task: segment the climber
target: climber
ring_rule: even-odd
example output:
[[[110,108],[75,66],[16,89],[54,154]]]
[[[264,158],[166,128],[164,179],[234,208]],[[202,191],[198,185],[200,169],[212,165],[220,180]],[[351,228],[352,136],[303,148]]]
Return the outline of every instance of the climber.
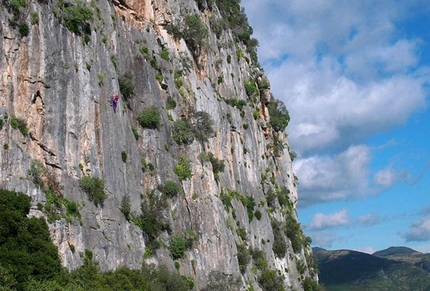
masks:
[[[119,99],[119,95],[117,94],[113,94],[111,93],[110,105],[113,107],[114,113],[116,113],[117,105]]]

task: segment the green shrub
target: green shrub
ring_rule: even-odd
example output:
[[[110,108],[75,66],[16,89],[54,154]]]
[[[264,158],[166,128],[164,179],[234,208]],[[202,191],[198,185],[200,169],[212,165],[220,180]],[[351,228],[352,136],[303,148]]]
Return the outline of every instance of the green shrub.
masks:
[[[275,157],[279,157],[283,154],[284,148],[285,150],[286,145],[282,140],[277,133],[274,133],[273,136],[273,147],[274,155]]]
[[[196,54],[199,48],[202,48],[205,44],[205,40],[208,34],[207,28],[201,20],[195,15],[188,15],[185,19],[186,28],[184,30],[183,35],[184,39],[192,52]]]
[[[243,240],[241,241],[246,241],[247,239],[247,234],[246,229],[238,227],[236,231],[236,234],[239,235],[237,236]]]
[[[110,59],[115,69],[116,71],[118,66],[117,61],[115,56],[111,56]]]
[[[170,96],[167,99],[166,105],[166,109],[169,110],[176,108],[177,104],[175,100],[175,99]]]
[[[192,125],[188,120],[184,119],[180,119],[176,121],[175,120],[172,131],[172,136],[176,143],[180,145],[183,144],[187,145],[192,143],[195,137],[195,135],[192,128],[194,127]]]
[[[170,23],[164,26],[167,32],[173,36],[175,40],[178,40],[182,38],[183,36],[183,34],[181,28],[179,26],[172,23]]]
[[[180,185],[173,181],[166,181],[166,182],[164,185],[159,187],[159,190],[164,194],[169,197],[173,197],[180,193],[181,189]]]
[[[80,218],[81,216],[78,207],[78,203],[70,201],[66,199],[62,199],[62,203],[66,206],[67,215],[76,217]]]
[[[284,237],[284,233],[282,229],[282,223],[275,220],[272,220],[272,226],[274,237],[273,247],[273,251],[276,257],[280,258],[284,258],[287,251],[287,247],[285,238]]]
[[[210,115],[206,112],[202,111],[198,111],[193,114],[194,121],[195,119],[193,130],[196,138],[201,141],[207,141],[209,137],[210,137],[214,134],[213,123],[213,122]]]
[[[290,120],[289,112],[288,111],[285,106],[285,105],[282,101],[278,100],[274,99],[276,100],[271,100],[268,105],[268,108],[270,116],[270,123],[275,132],[279,132],[284,131],[286,127],[287,127]]]
[[[279,275],[277,271],[278,270],[274,270],[266,269],[258,276],[258,282],[260,285],[263,291],[285,291],[283,276]]]
[[[155,249],[159,247],[159,244],[156,240],[160,233],[165,230],[170,231],[170,226],[165,220],[163,215],[163,211],[167,206],[165,196],[158,196],[155,191],[151,191],[147,193],[145,198],[141,204],[141,215],[137,219],[132,221],[141,221],[137,223],[141,228],[147,235],[149,240],[149,246],[151,249]]]
[[[18,27],[19,32],[21,36],[21,37],[25,37],[28,36],[29,32],[29,28],[27,24],[25,23],[21,23]]]
[[[10,0],[9,3],[10,7],[12,10],[13,14],[17,15],[18,14],[19,14],[21,6],[22,7],[26,7],[27,5],[27,1],[25,0]],[[4,0],[3,2],[5,2]]]
[[[254,214],[254,215],[258,221],[259,220],[260,220],[262,216],[262,214],[260,210],[256,210]]]
[[[227,63],[230,64],[231,62],[231,55],[227,55]]]
[[[79,185],[80,187],[88,196],[89,201],[93,202],[96,206],[100,205],[103,206],[103,203],[107,196],[104,189],[104,181],[97,177],[85,176],[79,180]]]
[[[42,162],[38,160],[33,160],[27,172],[27,174],[31,177],[34,184],[39,187],[43,187],[44,186],[44,182],[43,180],[46,175],[47,170]]]
[[[181,156],[180,159],[179,163],[175,166],[174,171],[174,172],[178,177],[180,181],[187,180],[185,179],[190,179],[192,175],[190,167],[189,162],[184,156]]]
[[[255,84],[256,83],[251,80],[245,82],[244,87],[245,85],[245,90],[248,96],[250,97],[257,93],[258,91],[258,90]]]
[[[172,258],[175,260],[182,258],[183,258],[186,250],[186,241],[183,237],[177,236],[172,236],[170,240],[170,246],[169,248]]]
[[[138,116],[137,119],[139,123],[143,128],[156,129],[158,125],[160,118],[160,114],[158,108],[154,107],[150,107],[152,108],[148,108],[141,111]]]
[[[253,249],[251,252],[253,261],[255,266],[260,270],[262,271],[268,268],[268,263],[265,257],[265,252],[259,249]]]
[[[2,130],[4,122],[3,119],[0,119],[0,130]]]
[[[13,129],[18,129],[21,133],[23,136],[27,136],[29,134],[29,130],[28,129],[27,124],[24,120],[20,118],[12,117],[10,123],[10,124]]]
[[[60,10],[61,8],[60,16],[63,20],[66,27],[75,34],[80,35],[82,31],[86,34],[91,34],[91,29],[90,24],[93,20],[93,11],[85,5],[84,1],[78,0],[74,2],[75,4],[68,2],[60,2]]]
[[[299,253],[301,250],[306,241],[302,231],[300,225],[295,218],[291,217],[288,217],[290,218],[286,220],[286,233],[291,242],[294,252]]]
[[[249,221],[250,223],[252,220],[254,215],[255,201],[253,197],[246,196],[242,195],[236,195],[245,207],[246,207]]]
[[[218,179],[218,175],[219,173],[224,171],[225,166],[224,164],[224,160],[217,159],[211,151],[208,155],[209,159],[210,163],[211,161],[213,171],[216,179]]]
[[[224,206],[227,210],[228,212],[230,208],[233,208],[232,204],[233,196],[229,194],[231,193],[226,194],[222,191],[220,194],[220,199]]]
[[[127,160],[127,153],[124,151],[123,150],[121,154],[122,160],[125,164]]]
[[[124,195],[121,200],[120,209],[122,213],[123,213],[127,220],[129,220],[130,219],[131,209],[130,195]]]
[[[144,46],[143,46],[139,48],[139,50],[142,54],[146,55],[150,52],[149,51],[148,47]]]
[[[128,73],[127,73],[118,79],[119,88],[122,95],[125,99],[126,100],[128,100],[132,98],[135,94],[135,89],[134,84],[132,80],[132,75]]]
[[[31,278],[38,280],[49,280],[63,273],[57,249],[51,241],[48,226],[43,218],[27,217],[30,209],[30,197],[22,193],[0,189],[0,279],[1,284],[4,290],[26,290],[25,286]]]
[[[246,245],[244,244],[237,244],[237,255],[239,266],[239,268],[242,274],[246,271],[246,268],[249,263],[250,263],[251,259],[250,253]]]
[[[292,206],[288,196],[290,192],[288,188],[284,186],[276,190],[278,201],[281,207],[285,207]]]
[[[170,61],[170,59],[169,52],[166,50],[162,50],[160,54],[160,57],[166,61]]]
[[[303,280],[302,284],[302,288],[303,286],[304,291],[322,291],[324,290],[317,282],[312,279],[308,277],[307,277]]]
[[[134,136],[136,140],[139,140],[140,136],[137,129],[136,128],[132,128],[132,131]]]

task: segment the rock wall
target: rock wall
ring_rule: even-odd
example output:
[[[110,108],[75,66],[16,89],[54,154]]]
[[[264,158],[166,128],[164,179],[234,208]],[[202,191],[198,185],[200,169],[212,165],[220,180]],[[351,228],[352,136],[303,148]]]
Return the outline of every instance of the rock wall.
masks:
[[[258,284],[259,270],[253,260],[240,264],[238,245],[243,246],[248,254],[253,250],[262,250],[270,270],[278,270],[286,286],[292,290],[302,290],[305,278],[317,279],[309,245],[299,228],[293,235],[302,242],[299,249],[294,248],[290,233],[283,232],[286,254],[280,257],[274,253],[274,220],[286,225],[290,219],[298,225],[296,212],[297,190],[286,135],[271,130],[269,112],[266,106],[271,98],[270,89],[262,86],[265,75],[247,52],[247,48],[228,27],[215,31],[214,23],[222,23],[223,19],[215,1],[171,0],[68,1],[46,0],[27,0],[24,6],[5,0],[0,3],[0,50],[2,54],[0,61],[0,187],[23,192],[33,197],[32,215],[47,217],[53,241],[58,246],[63,265],[72,270],[82,265],[85,250],[90,250],[103,271],[115,269],[120,266],[139,268],[144,264],[167,264],[174,271],[175,264],[169,252],[170,237],[192,233],[193,242],[184,257],[176,260],[180,273],[193,279],[197,291],[210,284],[214,274],[241,279],[238,289],[266,290]],[[181,194],[167,199],[168,207],[161,214],[170,226],[170,231],[164,231],[156,238],[162,244],[153,255],[147,255],[148,236],[133,219],[141,214],[141,203],[148,200],[150,191],[161,197],[160,187],[167,181],[173,181],[181,186]],[[198,123],[192,112],[206,112],[210,117],[214,131],[207,139],[179,145],[172,137],[176,120],[187,119]],[[78,184],[83,176],[98,177],[103,181],[107,197],[101,205],[93,204]],[[203,36],[204,44],[186,36],[186,18],[194,14],[209,34]],[[136,121],[139,114],[147,108],[157,108],[161,118],[156,129],[144,128]],[[191,178],[180,181],[173,170],[182,156],[187,158],[191,169]],[[214,172],[213,163],[201,158],[201,152],[212,153],[215,158],[224,162],[224,171]],[[121,93],[118,110],[115,114],[109,103],[110,93]],[[120,208],[125,196],[130,198],[131,217],[126,218]],[[288,204],[270,200],[281,189],[287,190]],[[68,202],[78,205],[79,216],[68,216]],[[247,82],[259,90],[251,94],[244,89]],[[55,196],[60,199],[55,209],[47,209]],[[121,92],[128,83],[131,95]],[[231,208],[221,197],[231,197]],[[76,15],[70,7],[80,9]]]

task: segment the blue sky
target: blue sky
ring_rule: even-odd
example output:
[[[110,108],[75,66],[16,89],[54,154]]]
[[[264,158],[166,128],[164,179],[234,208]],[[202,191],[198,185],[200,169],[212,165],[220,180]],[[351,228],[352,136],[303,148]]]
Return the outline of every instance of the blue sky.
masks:
[[[294,162],[294,170],[299,179],[299,194],[298,215],[306,235],[312,237],[313,245],[329,249],[352,249],[371,253],[392,246],[407,246],[425,253],[430,252],[430,112],[429,106],[430,72],[430,2],[422,0],[387,0],[371,1],[327,0],[241,0],[249,21],[259,42],[258,53],[260,62],[271,82],[272,94],[286,104],[291,116],[291,121],[287,129],[291,146],[298,156]]]

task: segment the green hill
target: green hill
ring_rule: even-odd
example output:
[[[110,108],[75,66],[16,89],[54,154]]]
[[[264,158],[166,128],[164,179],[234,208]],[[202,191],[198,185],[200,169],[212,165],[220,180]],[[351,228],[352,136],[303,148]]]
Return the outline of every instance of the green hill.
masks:
[[[373,290],[371,291],[388,290],[393,291],[397,290],[401,291],[412,290],[410,291],[430,290],[430,274],[422,268],[406,262],[393,260],[379,256],[348,250],[340,250],[330,251],[319,248],[314,248],[313,251],[318,261],[320,283],[324,285],[327,291],[354,291]],[[401,250],[393,253],[403,253],[402,257],[407,256],[406,250]],[[413,256],[416,252],[412,250],[409,254]],[[392,254],[390,252],[382,253],[384,255]]]
[[[428,272],[430,272],[430,254],[425,254],[406,247],[391,247],[385,250],[375,252],[373,255],[379,257],[407,263],[411,264],[415,266],[423,269]]]

